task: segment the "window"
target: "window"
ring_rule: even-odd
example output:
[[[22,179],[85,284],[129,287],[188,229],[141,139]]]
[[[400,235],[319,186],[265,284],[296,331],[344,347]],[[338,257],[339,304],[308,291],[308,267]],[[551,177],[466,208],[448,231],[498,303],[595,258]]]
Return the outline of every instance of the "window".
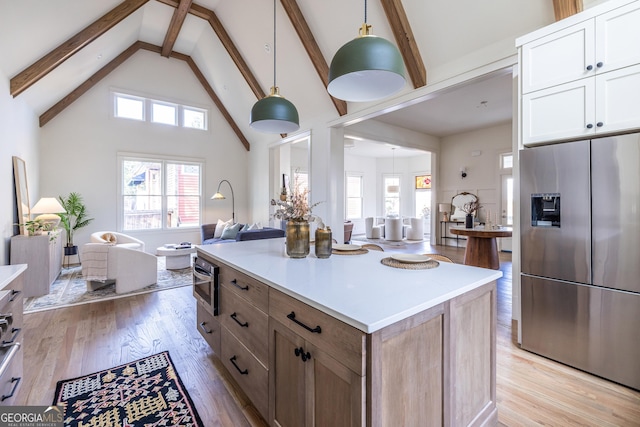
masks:
[[[155,101],[151,101],[151,122],[165,124],[176,126],[177,124],[177,106],[172,104],[160,103]]]
[[[120,94],[115,94],[115,111],[114,113],[116,117],[138,120],[143,121],[144,119],[144,98],[142,98]]]
[[[415,189],[415,207],[416,209],[415,216],[419,218],[420,217],[426,219],[430,217],[431,209],[431,189]]]
[[[122,176],[121,196],[122,200],[122,231],[172,229],[178,227],[196,227],[200,225],[201,197],[201,176],[202,164],[191,162],[182,162],[162,159],[161,160],[128,158],[121,158]]]
[[[346,219],[355,219],[362,218],[363,206],[363,177],[360,175],[347,174],[346,179],[346,204],[345,202],[346,210],[345,215]]]
[[[393,176],[384,176],[383,179],[384,205],[384,210],[385,216],[399,216],[400,200],[400,181],[399,177]]]
[[[500,155],[500,159],[501,169],[512,169],[513,167],[513,155],[510,153],[505,153]]]
[[[112,92],[114,101],[114,116],[120,118],[134,119],[136,120],[169,125],[201,130],[208,130],[208,110],[196,107],[183,105],[166,101],[146,98],[134,95]]]
[[[185,127],[197,129],[206,130],[207,126],[206,121],[206,110],[189,107],[183,107],[183,126]]]

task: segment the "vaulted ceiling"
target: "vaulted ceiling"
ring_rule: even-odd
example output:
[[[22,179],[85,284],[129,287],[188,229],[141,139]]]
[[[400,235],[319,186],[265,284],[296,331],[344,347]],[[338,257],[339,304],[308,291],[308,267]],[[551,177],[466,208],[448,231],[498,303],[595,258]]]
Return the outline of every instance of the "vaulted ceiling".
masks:
[[[40,117],[41,126],[45,124],[102,78],[141,49],[186,62],[247,149],[253,132],[248,126],[248,112],[255,101],[267,94],[273,82],[273,2],[269,0],[55,0],[1,0],[0,35],[3,71],[10,79],[10,94],[25,100]],[[445,0],[381,0],[368,2],[368,21],[373,27],[373,33],[396,43],[404,56],[409,81],[401,94],[427,84],[431,78],[444,79],[443,66],[495,46],[534,29],[550,20],[551,5],[528,2],[514,6],[512,0],[493,0],[491,10],[482,2],[467,0],[452,2]],[[342,116],[364,106],[333,99],[326,91],[328,64],[340,46],[355,37],[363,20],[364,2],[337,0],[278,0],[276,9],[277,25],[277,83],[282,94],[297,106],[303,126],[307,118]],[[412,119],[423,124],[425,120],[407,113],[381,119],[410,127]],[[498,87],[506,86],[505,80],[491,86],[485,78],[484,93],[474,94],[479,102]],[[505,121],[503,112],[511,109],[502,104],[502,111],[489,120]],[[452,127],[437,129],[432,133],[443,135],[451,131]],[[502,9],[507,19],[495,19]],[[440,118],[434,118],[434,125],[444,123]],[[458,100],[465,95],[453,92]],[[500,98],[510,103],[510,95]]]

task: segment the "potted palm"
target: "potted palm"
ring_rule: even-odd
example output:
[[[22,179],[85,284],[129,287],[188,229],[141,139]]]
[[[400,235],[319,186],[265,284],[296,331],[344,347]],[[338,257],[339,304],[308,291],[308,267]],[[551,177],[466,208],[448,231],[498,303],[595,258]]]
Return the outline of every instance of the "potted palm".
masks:
[[[78,249],[75,244],[74,246],[73,237],[75,231],[90,224],[93,220],[93,218],[89,218],[81,195],[72,191],[66,198],[59,196],[59,200],[66,212],[58,214],[61,219],[61,226],[66,230],[67,242],[65,249],[65,256],[74,255],[78,254]]]

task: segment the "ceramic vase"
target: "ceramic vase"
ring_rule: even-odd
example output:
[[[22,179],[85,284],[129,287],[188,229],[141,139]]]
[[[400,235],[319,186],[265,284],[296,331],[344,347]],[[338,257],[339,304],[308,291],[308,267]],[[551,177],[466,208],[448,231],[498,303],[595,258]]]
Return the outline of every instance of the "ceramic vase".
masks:
[[[310,240],[309,223],[306,221],[300,221],[288,220],[286,228],[286,252],[289,257],[294,258],[304,258],[310,253]]]
[[[469,228],[467,229],[473,228],[473,217],[471,214],[467,214],[465,220],[465,228]]]

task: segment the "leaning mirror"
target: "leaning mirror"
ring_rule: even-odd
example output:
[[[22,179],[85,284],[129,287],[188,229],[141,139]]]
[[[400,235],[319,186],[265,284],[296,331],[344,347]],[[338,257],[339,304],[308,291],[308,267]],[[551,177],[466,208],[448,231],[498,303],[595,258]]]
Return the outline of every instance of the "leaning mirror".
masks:
[[[463,192],[455,195],[452,199],[451,203],[453,212],[451,216],[451,220],[454,221],[455,220],[464,221],[466,214],[462,209],[465,204],[473,202],[478,200],[477,196],[471,193]]]
[[[24,160],[13,155],[13,160],[14,176],[16,197],[18,216],[18,220],[20,224],[26,223],[30,218],[30,207],[27,182],[26,166]],[[26,230],[24,226],[20,226],[20,234],[27,234]]]

